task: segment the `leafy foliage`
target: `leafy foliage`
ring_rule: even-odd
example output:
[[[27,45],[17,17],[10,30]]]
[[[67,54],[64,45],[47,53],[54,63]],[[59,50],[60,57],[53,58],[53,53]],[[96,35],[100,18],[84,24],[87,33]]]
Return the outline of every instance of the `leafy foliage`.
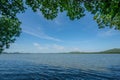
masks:
[[[16,37],[20,35],[21,28],[19,27],[21,22],[16,18],[17,19],[13,19],[5,17],[1,17],[0,20],[0,51],[3,51],[4,48],[9,48],[11,42],[12,44],[15,40],[15,36]]]
[[[23,4],[23,0],[0,0],[0,54],[5,48],[9,48],[11,42],[12,44],[20,34],[21,30],[20,26],[21,22],[19,21],[17,17],[17,13],[24,12],[26,8],[25,8]]]
[[[113,28],[120,30],[120,0],[92,0],[88,2],[87,1],[84,3],[87,10],[91,12],[93,15],[94,13],[94,19],[98,24],[99,28],[103,28],[107,26],[111,28],[115,27]]]
[[[85,16],[85,12],[86,10],[90,12],[94,15],[94,19],[98,24],[99,28],[103,28],[109,26],[107,27],[118,29],[116,30],[120,30],[120,0],[0,0],[0,54],[4,49],[9,47],[10,43],[12,43],[15,41],[16,37],[18,37],[21,31],[20,25],[21,23],[17,17],[18,12],[19,13],[23,13],[27,9],[26,6],[28,6],[35,12],[40,11],[46,19],[48,19],[52,20],[57,17],[58,13],[61,12],[66,12],[66,15],[72,20],[79,19]]]
[[[82,2],[79,0],[34,0],[36,1],[32,0],[26,0],[26,4],[30,7],[32,8],[32,10],[36,12],[36,11],[40,10],[44,16],[45,18],[50,19],[55,19],[53,18],[57,17],[58,12],[61,12],[66,11],[67,15],[71,20],[78,19],[80,19],[83,15],[84,17],[84,8],[80,5],[82,5]]]

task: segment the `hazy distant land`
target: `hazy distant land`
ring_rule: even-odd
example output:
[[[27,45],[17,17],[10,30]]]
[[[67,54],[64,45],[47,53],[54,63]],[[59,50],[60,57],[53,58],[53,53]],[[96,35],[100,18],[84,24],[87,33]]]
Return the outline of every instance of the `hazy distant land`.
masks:
[[[120,48],[113,48],[115,49],[104,50],[106,51],[94,52],[82,52],[78,51],[68,52],[62,52],[62,54],[120,54]],[[11,53],[7,52],[3,52],[3,54],[20,54],[24,52],[15,52]],[[25,53],[28,54],[30,53]]]
[[[74,52],[75,51],[71,52],[68,53],[72,54],[120,54],[120,48],[113,48],[115,49],[104,50],[106,51],[94,52],[78,52],[80,51]]]

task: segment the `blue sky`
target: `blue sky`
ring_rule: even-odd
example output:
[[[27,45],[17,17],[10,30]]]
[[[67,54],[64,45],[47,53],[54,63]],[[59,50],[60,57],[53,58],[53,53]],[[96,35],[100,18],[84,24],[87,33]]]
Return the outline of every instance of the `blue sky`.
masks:
[[[16,42],[13,45],[12,43],[10,48],[5,50],[7,52],[19,52],[38,53],[53,53],[60,52],[79,51],[100,51],[109,49],[114,48],[120,48],[120,31],[112,29],[107,28],[107,27],[103,29],[98,29],[97,23],[92,19],[93,15],[89,14],[91,13],[85,12],[87,13],[85,17],[81,18],[80,20],[76,20],[72,21],[66,16],[65,11],[64,13],[60,13],[59,12],[58,17],[51,21],[52,20],[46,20],[40,12],[33,13],[31,9],[28,9],[25,13],[21,14],[18,15],[18,16],[21,22],[22,20],[22,26],[21,24],[22,31],[21,36],[17,38]]]

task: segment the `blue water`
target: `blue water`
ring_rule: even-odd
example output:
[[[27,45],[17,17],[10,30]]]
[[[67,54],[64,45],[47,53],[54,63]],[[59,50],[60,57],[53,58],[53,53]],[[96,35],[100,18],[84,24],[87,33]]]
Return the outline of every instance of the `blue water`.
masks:
[[[1,54],[0,57],[0,80],[120,80],[120,55],[118,54]]]

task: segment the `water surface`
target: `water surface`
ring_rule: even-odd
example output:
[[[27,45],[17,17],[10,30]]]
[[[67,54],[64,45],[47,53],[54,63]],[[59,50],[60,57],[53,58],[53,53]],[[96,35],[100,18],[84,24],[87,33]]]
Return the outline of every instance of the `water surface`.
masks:
[[[118,54],[4,54],[0,55],[0,80],[120,80],[120,55]]]

